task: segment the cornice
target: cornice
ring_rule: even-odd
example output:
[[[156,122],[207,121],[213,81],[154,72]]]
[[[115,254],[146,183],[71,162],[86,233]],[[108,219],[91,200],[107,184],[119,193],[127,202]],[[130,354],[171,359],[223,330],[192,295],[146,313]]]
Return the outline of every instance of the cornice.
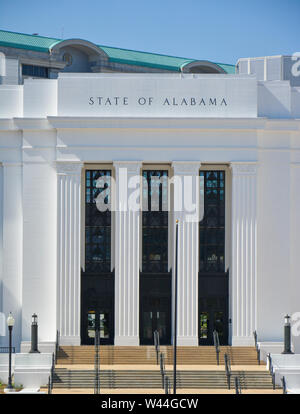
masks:
[[[121,161],[115,160],[117,161],[113,161],[113,166],[117,169],[123,168],[121,169],[127,169],[127,172],[133,174],[139,174],[142,167],[142,161]]]
[[[91,128],[104,128],[123,129],[127,128],[134,129],[171,129],[208,130],[216,129],[221,130],[259,130],[264,129],[266,118],[199,118],[153,117],[76,117],[54,116],[49,116],[47,118],[52,127],[58,129]]]
[[[52,130],[53,128],[50,124],[47,118],[13,118],[13,121],[17,128],[21,130]]]
[[[58,174],[70,175],[74,174],[75,175],[80,175],[83,167],[85,165],[80,161],[57,161],[53,163],[56,168]]]
[[[173,161],[171,165],[174,170],[174,173],[178,175],[178,174],[193,175],[198,175],[201,167],[201,162],[199,161]]]
[[[69,129],[79,129],[83,128],[90,129],[95,129],[99,128],[108,129],[156,129],[181,130],[179,129],[209,131],[213,130],[226,131],[260,131],[268,133],[285,131],[296,132],[300,131],[300,119],[283,119],[253,118],[178,118],[139,117],[77,117],[49,116],[45,118],[35,118],[17,117],[0,119],[0,130],[34,130]]]
[[[230,163],[230,167],[234,176],[237,175],[255,175],[257,172],[258,167],[258,163],[256,162],[250,162],[244,161],[246,162],[232,162]]]

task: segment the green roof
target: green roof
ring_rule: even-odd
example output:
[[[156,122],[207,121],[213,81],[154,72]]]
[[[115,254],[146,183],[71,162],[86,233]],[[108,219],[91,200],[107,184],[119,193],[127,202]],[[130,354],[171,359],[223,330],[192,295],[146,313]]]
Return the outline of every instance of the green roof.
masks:
[[[110,61],[119,63],[156,68],[173,71],[181,71],[181,68],[190,63],[198,61],[196,59],[192,59],[170,56],[159,54],[151,53],[98,45],[108,56]],[[61,39],[45,37],[37,35],[31,35],[1,30],[0,31],[0,46],[10,47],[48,53],[53,46],[63,40]],[[218,65],[226,72],[230,74],[235,73],[235,65],[212,62]]]

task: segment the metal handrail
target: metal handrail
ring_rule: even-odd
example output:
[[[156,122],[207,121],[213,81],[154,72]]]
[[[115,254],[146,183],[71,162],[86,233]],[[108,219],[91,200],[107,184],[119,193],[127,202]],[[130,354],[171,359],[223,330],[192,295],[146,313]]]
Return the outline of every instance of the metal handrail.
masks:
[[[0,353],[9,353],[9,349],[11,348],[7,347],[0,347]],[[11,347],[12,353],[15,353],[15,347]]]
[[[236,376],[235,379],[235,388],[236,394],[240,394],[242,393],[241,390],[241,386],[240,381],[238,376]]]
[[[95,345],[95,381],[94,394],[100,394],[100,356],[99,352],[100,342],[100,333],[98,329],[96,329],[95,332],[95,337],[94,341]]]
[[[287,388],[285,376],[284,376],[281,378],[283,390],[283,394],[287,394]]]
[[[217,331],[215,329],[213,332],[213,339],[216,352],[217,365],[219,365],[219,359],[220,349],[219,336]]]
[[[59,332],[57,329],[56,333],[56,337],[55,350],[55,362],[57,362],[57,357],[59,349]]]
[[[160,353],[160,370],[162,377],[162,387],[164,390],[165,382],[165,374],[166,376],[165,369],[165,364],[164,357],[163,353]]]
[[[50,375],[48,381],[48,394],[50,394],[52,393],[53,385],[53,380],[55,368],[55,362],[56,362],[54,353],[52,353],[52,364],[50,372]]]
[[[224,357],[225,367],[225,373],[226,373],[228,389],[230,389],[231,372],[231,370],[230,357],[225,353]]]
[[[159,358],[160,346],[160,342],[159,333],[156,329],[153,334],[154,336],[154,342],[156,354],[156,362],[158,366],[159,363]]]
[[[171,387],[170,385],[170,381],[168,376],[165,376],[165,385],[164,383],[165,394],[170,394]]]
[[[269,372],[272,377],[272,382],[273,388],[275,391],[276,386],[275,381],[275,373],[273,367],[271,355],[272,354],[268,353],[267,358],[268,358],[269,366]]]
[[[259,366],[260,364],[260,350],[257,339],[257,333],[255,330],[253,333],[254,336],[255,346],[257,354],[257,359]]]

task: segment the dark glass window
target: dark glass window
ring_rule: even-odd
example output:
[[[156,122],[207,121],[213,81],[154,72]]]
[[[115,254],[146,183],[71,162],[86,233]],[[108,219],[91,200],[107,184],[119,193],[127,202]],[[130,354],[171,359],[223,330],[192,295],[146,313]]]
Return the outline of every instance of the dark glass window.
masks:
[[[85,269],[86,273],[93,273],[110,272],[111,268],[111,170],[86,170],[85,177],[85,238]]]
[[[44,78],[48,78],[48,67],[39,66],[33,65],[29,65],[23,64],[22,67],[22,75],[27,76],[39,77]]]
[[[225,272],[225,171],[200,171],[200,177],[201,187],[200,191],[202,197],[204,194],[204,215],[203,219],[200,223],[200,272]]]
[[[142,249],[142,271],[146,273],[164,273],[168,271],[168,172],[164,170],[148,170],[143,172],[143,195],[142,200],[143,206],[142,221],[143,244]]]

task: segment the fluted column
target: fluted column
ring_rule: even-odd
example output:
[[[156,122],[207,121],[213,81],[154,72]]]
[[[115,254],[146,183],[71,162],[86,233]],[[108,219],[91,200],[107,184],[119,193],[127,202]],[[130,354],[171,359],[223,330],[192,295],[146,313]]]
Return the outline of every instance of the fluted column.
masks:
[[[130,162],[116,161],[114,164],[116,175],[115,202],[115,312],[115,345],[134,346],[139,344],[139,247],[140,237],[139,233],[140,221],[140,176],[141,162]]]
[[[22,164],[18,162],[5,162],[2,164],[3,172],[3,189],[0,202],[2,203],[3,215],[2,244],[3,243],[2,281],[2,297],[0,297],[2,311],[4,314],[4,331],[6,336],[2,338],[1,345],[8,346],[8,333],[6,323],[6,318],[11,311],[15,319],[15,325],[13,331],[13,342],[18,351],[21,340],[22,322],[22,302],[23,244],[23,222],[22,199]]]
[[[177,340],[179,345],[194,346],[198,346],[198,283],[199,231],[199,216],[201,213],[199,193],[200,193],[199,180],[199,176],[200,162],[179,161],[171,163],[174,170],[174,229],[176,220],[179,219],[178,238],[178,320],[177,328],[178,336]]]
[[[58,186],[58,257],[57,261],[58,265],[58,296],[57,300],[58,312],[58,328],[60,335],[60,343],[68,345],[80,345],[80,279],[81,275],[80,264],[80,256],[81,194],[81,172],[83,165],[78,162],[57,162]]]
[[[231,281],[232,324],[232,345],[253,345],[253,332],[256,328],[257,324],[257,205],[257,167],[256,163],[248,163],[231,163],[232,173],[232,258]]]

